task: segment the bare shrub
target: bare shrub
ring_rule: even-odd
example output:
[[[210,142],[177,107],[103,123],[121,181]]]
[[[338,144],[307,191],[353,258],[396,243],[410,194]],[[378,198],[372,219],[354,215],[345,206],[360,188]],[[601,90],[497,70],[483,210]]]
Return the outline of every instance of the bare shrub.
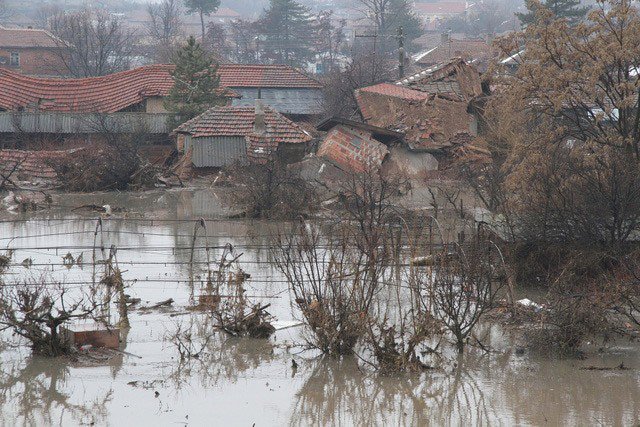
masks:
[[[83,149],[78,151],[71,156],[48,163],[56,172],[65,190],[70,191],[90,192],[95,191],[125,189],[140,166],[140,160],[133,144],[122,140],[122,144],[116,145],[101,143],[94,143],[90,149]]]
[[[200,359],[205,353],[209,343],[213,336],[208,329],[208,322],[203,323],[195,322],[192,317],[187,325],[181,322],[176,323],[175,329],[165,337],[177,350],[180,356],[180,361],[185,362],[191,359]]]
[[[230,205],[234,208],[239,209],[243,216],[254,218],[269,218],[288,219],[297,218],[313,212],[317,206],[313,188],[295,172],[276,160],[272,160],[263,165],[246,165],[237,163],[228,168],[227,174],[231,176],[237,187],[230,197]]]
[[[357,265],[352,262],[346,240],[330,243],[323,240],[320,232],[317,228],[302,222],[289,233],[281,233],[275,238],[272,249],[276,266],[287,278],[298,308],[311,332],[307,340],[310,345],[331,356],[337,356],[352,353],[356,344],[365,331],[366,311],[371,302],[373,293],[371,289],[367,289],[359,276],[360,270]]]
[[[611,277],[614,258],[598,250],[575,250],[566,252],[560,261],[556,260],[557,266],[551,275],[552,279],[547,293],[545,307],[537,327],[526,334],[532,348],[538,351],[550,351],[565,354],[575,354],[586,339],[613,332],[609,310],[614,307],[618,295],[616,289],[607,285],[607,279]]]
[[[266,310],[271,304],[251,303],[246,296],[246,290],[243,285],[248,276],[238,265],[238,260],[242,254],[236,256],[232,249],[228,253],[225,249],[218,265],[218,271],[213,274],[215,281],[209,280],[208,287],[215,303],[211,308],[211,313],[216,326],[228,334],[235,337],[269,338],[276,330],[271,323],[272,318]],[[227,254],[231,259],[227,261]],[[231,248],[231,244],[226,247]]]
[[[368,317],[379,291],[392,272],[389,266],[397,256],[388,221],[396,209],[390,200],[398,189],[394,183],[383,178],[379,171],[372,168],[361,174],[354,175],[341,189],[341,222],[332,226],[332,233],[324,237],[317,227],[301,222],[288,232],[281,232],[274,241],[273,252],[276,265],[289,281],[296,303],[312,333],[308,343],[327,354],[334,356],[353,353],[355,346],[367,331]]]
[[[458,352],[463,353],[466,344],[474,329],[484,314],[492,308],[498,292],[503,288],[506,277],[503,261],[498,249],[492,242],[475,239],[467,245],[451,244],[445,244],[435,257],[436,261],[433,270],[433,277],[428,287],[431,295],[435,317],[441,321],[449,332],[453,335]]]
[[[43,278],[14,284],[5,284],[0,287],[0,330],[11,330],[14,334],[24,338],[30,342],[34,354],[49,356],[57,356],[69,353],[71,349],[59,334],[59,326],[73,319],[85,319],[93,316],[100,304],[96,303],[93,298],[79,291],[71,293],[68,287],[61,283],[48,282]]]

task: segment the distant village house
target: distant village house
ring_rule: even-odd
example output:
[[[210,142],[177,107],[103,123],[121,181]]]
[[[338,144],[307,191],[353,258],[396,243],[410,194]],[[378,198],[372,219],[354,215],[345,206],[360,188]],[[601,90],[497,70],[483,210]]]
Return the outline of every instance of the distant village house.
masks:
[[[67,75],[64,58],[67,47],[65,43],[47,31],[40,29],[7,28],[0,26],[0,68],[10,70],[18,73],[35,76],[52,76]]]

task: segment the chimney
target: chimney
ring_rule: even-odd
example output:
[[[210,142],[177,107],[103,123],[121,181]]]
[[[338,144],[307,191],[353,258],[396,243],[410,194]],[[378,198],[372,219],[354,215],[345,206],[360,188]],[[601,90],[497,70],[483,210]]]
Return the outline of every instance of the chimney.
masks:
[[[265,116],[264,107],[260,99],[257,99],[255,105],[255,110],[254,129],[254,133],[258,135],[263,135],[266,133],[266,129]]]

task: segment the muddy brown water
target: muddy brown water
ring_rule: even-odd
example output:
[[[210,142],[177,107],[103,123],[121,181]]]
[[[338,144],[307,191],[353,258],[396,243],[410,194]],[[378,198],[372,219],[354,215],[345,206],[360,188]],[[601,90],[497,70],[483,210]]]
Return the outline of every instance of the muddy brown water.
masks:
[[[209,246],[221,247],[230,242],[242,254],[241,265],[252,276],[247,285],[248,293],[271,303],[270,312],[284,325],[296,320],[284,280],[270,263],[267,237],[272,223],[241,220],[222,220],[224,190],[184,190],[164,192],[56,196],[53,210],[29,215],[3,215],[0,219],[0,248],[14,248],[13,263],[3,280],[8,283],[45,274],[79,288],[92,280],[90,265],[65,267],[61,259],[67,252],[90,260],[98,213],[70,210],[87,203],[126,208],[127,213],[104,219],[100,241],[106,248],[116,244],[118,260],[127,280],[137,279],[126,292],[148,304],[172,298],[176,301],[171,309],[130,313],[131,327],[121,347],[126,352],[99,364],[74,364],[65,360],[31,357],[28,347],[4,333],[0,351],[0,425],[148,425],[159,426],[190,425],[258,426],[303,425],[611,425],[632,426],[640,424],[640,347],[635,343],[617,341],[598,352],[598,345],[587,348],[587,360],[548,358],[527,353],[517,354],[508,334],[495,327],[489,333],[490,344],[498,351],[488,356],[471,350],[461,359],[452,358],[439,369],[419,375],[383,377],[360,366],[355,359],[326,360],[296,345],[301,341],[300,328],[281,329],[270,342],[232,339],[215,335],[203,360],[180,365],[177,352],[165,337],[181,322],[198,321],[198,315],[170,316],[190,304],[189,261],[193,224],[180,220],[206,217]],[[579,369],[587,366],[614,367],[623,363],[629,370],[598,371]],[[28,269],[19,264],[28,257],[34,264]],[[200,250],[195,259],[203,261],[206,253]],[[291,359],[297,360],[297,369],[292,368]],[[218,248],[210,253],[213,259],[219,252]],[[204,277],[203,266],[196,276]]]

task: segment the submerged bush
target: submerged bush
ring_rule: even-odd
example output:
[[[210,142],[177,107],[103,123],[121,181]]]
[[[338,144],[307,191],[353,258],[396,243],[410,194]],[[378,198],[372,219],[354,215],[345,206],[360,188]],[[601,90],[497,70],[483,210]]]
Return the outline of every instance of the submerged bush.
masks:
[[[234,191],[230,194],[229,203],[231,207],[240,211],[243,216],[254,218],[292,219],[312,213],[317,207],[317,200],[313,188],[295,172],[282,163],[274,160],[262,165],[237,163],[229,167],[226,171],[236,185]]]

